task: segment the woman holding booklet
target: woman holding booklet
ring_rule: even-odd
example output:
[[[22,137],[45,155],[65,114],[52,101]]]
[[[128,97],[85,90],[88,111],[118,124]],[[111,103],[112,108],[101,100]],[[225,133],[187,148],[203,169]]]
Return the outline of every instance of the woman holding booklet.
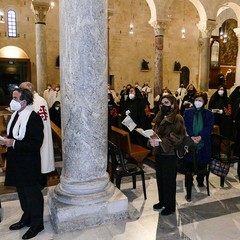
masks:
[[[154,132],[158,135],[161,140],[160,142],[158,139],[152,138],[149,139],[148,143],[153,149],[153,153],[155,156],[157,185],[158,189],[159,202],[153,206],[153,210],[159,210],[165,208],[161,211],[161,215],[169,215],[175,212],[176,204],[176,175],[177,157],[175,153],[175,146],[180,144],[186,134],[186,131],[183,118],[178,112],[177,100],[174,96],[170,95],[166,95],[161,97],[160,102],[159,111],[153,121],[155,123],[153,128]]]

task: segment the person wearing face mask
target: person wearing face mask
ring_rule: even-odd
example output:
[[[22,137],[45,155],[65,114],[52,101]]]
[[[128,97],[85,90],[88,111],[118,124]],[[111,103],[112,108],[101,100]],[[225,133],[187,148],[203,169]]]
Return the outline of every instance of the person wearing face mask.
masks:
[[[153,205],[153,209],[158,211],[161,210],[161,215],[169,215],[175,212],[176,208],[176,177],[177,157],[175,153],[175,147],[182,142],[183,139],[186,134],[183,117],[178,113],[178,108],[177,101],[175,97],[171,95],[161,96],[160,102],[159,111],[153,121],[154,125],[153,129],[156,134],[161,138],[161,142],[154,139],[150,139],[148,143],[149,146],[152,147],[152,154],[155,155],[155,162],[156,176],[158,191],[158,196],[159,202]]]
[[[128,97],[123,107],[123,111],[122,120],[129,114],[129,115],[136,124],[137,128],[141,128],[145,130],[148,128],[148,116],[147,116],[145,111],[146,105],[142,94],[139,90],[139,89],[135,87],[131,87],[128,92]],[[138,144],[145,147],[146,145],[146,140],[143,136],[139,135],[136,131],[131,131],[130,134],[131,142],[134,143]],[[124,130],[129,131],[126,127],[122,126]]]
[[[48,89],[44,90],[43,95],[43,97],[46,101],[48,105],[49,108],[51,103],[51,101],[50,103],[52,95],[54,91],[53,92],[52,85],[51,84],[47,84],[47,88]]]
[[[53,92],[49,98],[49,108],[52,107],[53,104],[57,101],[61,102],[61,99],[60,86],[58,83],[55,87],[54,91]]]
[[[208,107],[214,114],[214,124],[218,126],[219,126],[219,128],[220,134],[232,140],[233,140],[233,124],[232,107],[231,100],[227,95],[227,91],[225,87],[221,86],[219,86],[216,92],[211,96]]]
[[[193,100],[195,95],[197,91],[193,84],[189,84],[186,89],[186,94],[183,98],[180,110],[180,112],[182,116],[184,115],[184,111],[189,108],[193,106]]]
[[[184,119],[187,133],[192,139],[196,145],[197,153],[198,170],[205,169],[211,158],[211,134],[213,129],[214,121],[214,117],[213,113],[209,110],[205,108],[205,104],[206,105],[208,101],[208,95],[204,92],[197,92],[194,97],[193,102],[193,108],[185,110],[184,115]],[[192,155],[190,154],[186,156],[186,169],[192,172],[194,171],[193,166],[193,162]],[[197,181],[199,187],[203,187],[204,175],[197,175]]]
[[[60,128],[61,128],[61,111],[60,102],[58,101],[57,100],[49,110],[50,120],[54,123]]]
[[[16,231],[28,226],[29,228],[22,237],[22,239],[29,239],[34,237],[44,229],[43,215],[44,205],[43,197],[39,183],[41,176],[41,162],[40,149],[43,142],[44,135],[43,131],[44,127],[41,117],[34,111],[32,106],[33,102],[33,96],[30,90],[18,88],[13,90],[12,95],[13,99],[10,104],[10,107],[13,113],[7,127],[7,137],[0,141],[0,144],[7,146],[7,160],[5,180],[5,186],[15,186],[17,191],[20,204],[23,213],[19,221],[13,224],[8,228],[12,231]]]

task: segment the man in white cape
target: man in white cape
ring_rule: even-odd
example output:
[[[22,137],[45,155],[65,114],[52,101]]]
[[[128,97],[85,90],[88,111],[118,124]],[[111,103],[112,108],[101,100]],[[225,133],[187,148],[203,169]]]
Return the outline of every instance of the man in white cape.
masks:
[[[47,176],[46,174],[51,172],[55,170],[55,166],[54,153],[53,146],[52,133],[49,114],[48,107],[46,100],[37,93],[34,89],[34,85],[30,82],[25,82],[21,83],[20,88],[29,89],[32,93],[34,97],[33,107],[34,111],[40,115],[42,119],[44,126],[44,137],[42,146],[40,150],[41,156],[41,173],[46,177],[43,177],[43,181],[42,186],[46,185],[47,181]]]

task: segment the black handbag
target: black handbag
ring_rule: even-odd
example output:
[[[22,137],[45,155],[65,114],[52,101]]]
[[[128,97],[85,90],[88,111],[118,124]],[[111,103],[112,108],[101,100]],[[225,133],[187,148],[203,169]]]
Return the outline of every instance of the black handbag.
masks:
[[[222,161],[212,158],[209,166],[210,171],[214,174],[221,177],[226,177],[229,171],[230,167],[230,163],[220,162]]]
[[[185,136],[180,144],[175,147],[175,151],[178,158],[181,159],[187,154],[190,152],[190,148],[195,147],[195,143],[194,142],[190,136]]]

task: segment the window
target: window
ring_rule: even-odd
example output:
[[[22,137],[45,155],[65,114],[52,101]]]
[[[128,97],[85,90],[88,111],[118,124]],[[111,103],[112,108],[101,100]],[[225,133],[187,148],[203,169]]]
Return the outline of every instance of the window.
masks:
[[[16,22],[16,15],[15,11],[11,10],[9,10],[7,14],[8,30],[8,37],[17,37]]]

